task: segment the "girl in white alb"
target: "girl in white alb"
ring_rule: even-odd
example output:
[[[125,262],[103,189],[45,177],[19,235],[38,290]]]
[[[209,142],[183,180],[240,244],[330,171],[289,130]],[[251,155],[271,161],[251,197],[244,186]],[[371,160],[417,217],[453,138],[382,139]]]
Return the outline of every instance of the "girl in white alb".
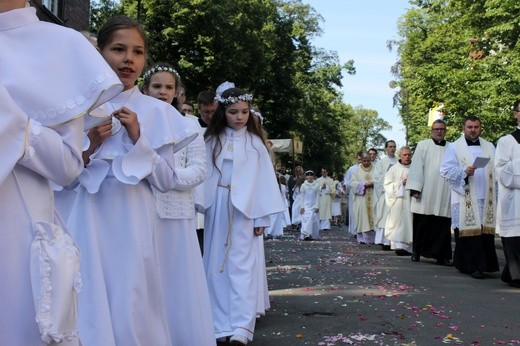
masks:
[[[319,238],[320,225],[319,214],[319,196],[321,187],[314,179],[314,171],[307,171],[305,174],[305,181],[300,188],[300,193],[299,212],[301,216],[301,221],[302,225],[300,231],[301,233],[300,240],[311,240]]]
[[[163,192],[171,190],[175,184],[172,158],[174,152],[186,145],[193,137],[191,124],[171,106],[164,102],[142,94],[135,84],[143,69],[146,58],[146,36],[137,22],[125,16],[117,16],[108,20],[99,31],[98,44],[101,54],[120,78],[125,90],[114,99],[91,112],[95,117],[107,116],[108,120],[90,130],[87,134],[91,145],[83,154],[85,168],[78,179],[80,184],[77,196],[69,218],[69,223],[80,247],[83,258],[87,259],[82,266],[84,284],[80,297],[80,333],[84,345],[136,345],[171,345],[166,316],[154,239],[158,226],[157,212],[151,187]]]
[[[219,105],[205,134],[207,165],[207,178],[205,184],[206,209],[205,218],[204,261],[213,314],[215,334],[217,339],[224,339],[229,336],[232,345],[246,345],[253,337],[259,299],[258,295],[263,294],[259,280],[261,276],[259,272],[264,270],[262,253],[257,251],[258,237],[262,236],[265,227],[269,226],[269,215],[283,211],[285,207],[277,184],[274,170],[263,138],[250,114],[250,104],[252,96],[237,88],[230,88],[217,97]]]
[[[155,241],[158,258],[158,264],[172,345],[214,345],[215,341],[209,296],[201,254],[196,232],[196,205],[200,204],[195,190],[199,187],[203,190],[203,182],[206,176],[206,163],[204,137],[200,135],[193,141],[170,157],[165,158],[173,169],[173,182],[172,189],[166,192],[161,192],[154,188],[153,189],[159,224],[155,234]],[[143,76],[143,93],[171,104],[177,92],[177,87],[180,83],[180,77],[170,64],[158,63],[150,68]],[[192,124],[194,131],[201,132],[198,121],[186,117]]]

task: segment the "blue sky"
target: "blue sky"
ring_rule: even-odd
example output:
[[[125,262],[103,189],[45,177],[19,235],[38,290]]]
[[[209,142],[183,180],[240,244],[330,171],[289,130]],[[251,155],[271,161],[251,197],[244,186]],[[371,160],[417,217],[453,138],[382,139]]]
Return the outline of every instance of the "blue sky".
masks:
[[[397,38],[397,22],[400,16],[404,14],[409,7],[408,0],[303,0],[303,2],[312,6],[324,19],[320,26],[323,30],[323,35],[314,39],[314,46],[338,52],[341,64],[353,58],[356,71],[356,76],[344,75],[343,84],[344,101],[354,106],[359,106],[377,111],[380,117],[392,124],[392,130],[383,133],[388,139],[396,140],[398,148],[405,144],[405,133],[404,126],[400,120],[397,109],[392,106],[392,98],[395,91],[389,87],[389,83],[393,78],[389,70],[398,58],[395,51],[389,52],[386,44],[388,40]]]

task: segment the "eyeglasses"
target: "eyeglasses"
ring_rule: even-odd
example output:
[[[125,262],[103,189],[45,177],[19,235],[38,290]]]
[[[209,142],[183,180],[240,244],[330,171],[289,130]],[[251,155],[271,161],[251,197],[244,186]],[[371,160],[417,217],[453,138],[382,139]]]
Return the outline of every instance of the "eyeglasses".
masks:
[[[432,131],[446,131],[446,129],[444,128],[432,128]]]

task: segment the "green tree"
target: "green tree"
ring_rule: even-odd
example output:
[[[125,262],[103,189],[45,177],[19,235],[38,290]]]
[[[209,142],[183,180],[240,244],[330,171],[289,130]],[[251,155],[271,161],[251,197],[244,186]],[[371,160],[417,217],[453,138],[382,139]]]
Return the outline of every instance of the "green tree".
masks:
[[[123,8],[119,2],[115,0],[101,0],[97,1],[91,1],[90,14],[90,32],[97,34],[100,28],[106,20],[115,15],[123,13]]]
[[[142,24],[148,34],[150,62],[166,61],[173,64],[181,76],[189,97],[193,99],[199,91],[212,89],[227,80],[254,94],[254,102],[259,108],[265,120],[264,125],[270,138],[298,138],[304,141],[304,153],[302,157],[304,164],[329,167],[339,172],[344,168],[351,140],[344,132],[354,114],[352,108],[342,102],[341,81],[344,74],[355,74],[354,61],[340,63],[337,53],[322,50],[311,45],[312,38],[321,34],[320,23],[322,19],[313,8],[299,0],[180,0],[176,1],[154,0],[124,0],[114,11],[121,8],[126,14],[135,18],[139,15]]]
[[[440,101],[445,104],[445,118],[449,126],[448,139],[454,139],[460,135],[460,123],[466,115],[477,115],[482,119],[485,130],[483,136],[493,141],[511,130],[511,104],[520,95],[520,82],[518,78],[520,65],[518,44],[520,4],[514,1],[456,0],[435,0],[423,1],[409,1],[414,6],[399,20],[399,31],[402,40],[390,43],[390,47],[397,47],[399,59],[393,70],[400,91],[405,90],[408,97],[404,98],[402,93],[396,98],[401,110],[403,121],[412,131],[410,141],[415,143],[424,137],[427,132],[427,110]],[[404,110],[408,110],[410,117],[405,117]]]

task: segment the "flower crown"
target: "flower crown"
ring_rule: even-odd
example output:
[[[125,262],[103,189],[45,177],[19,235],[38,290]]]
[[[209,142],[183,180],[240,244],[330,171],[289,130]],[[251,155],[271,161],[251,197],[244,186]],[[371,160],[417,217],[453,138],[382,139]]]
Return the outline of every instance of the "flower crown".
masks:
[[[159,72],[169,72],[175,75],[178,75],[177,71],[171,67],[162,65],[159,65],[152,68],[145,72],[145,73],[143,76],[144,79],[147,79],[152,75]]]
[[[250,102],[254,99],[252,94],[247,94],[247,93],[242,95],[236,96],[230,96],[224,99],[221,95],[217,95],[214,99],[218,102],[224,105],[232,104],[235,103],[243,101]]]

